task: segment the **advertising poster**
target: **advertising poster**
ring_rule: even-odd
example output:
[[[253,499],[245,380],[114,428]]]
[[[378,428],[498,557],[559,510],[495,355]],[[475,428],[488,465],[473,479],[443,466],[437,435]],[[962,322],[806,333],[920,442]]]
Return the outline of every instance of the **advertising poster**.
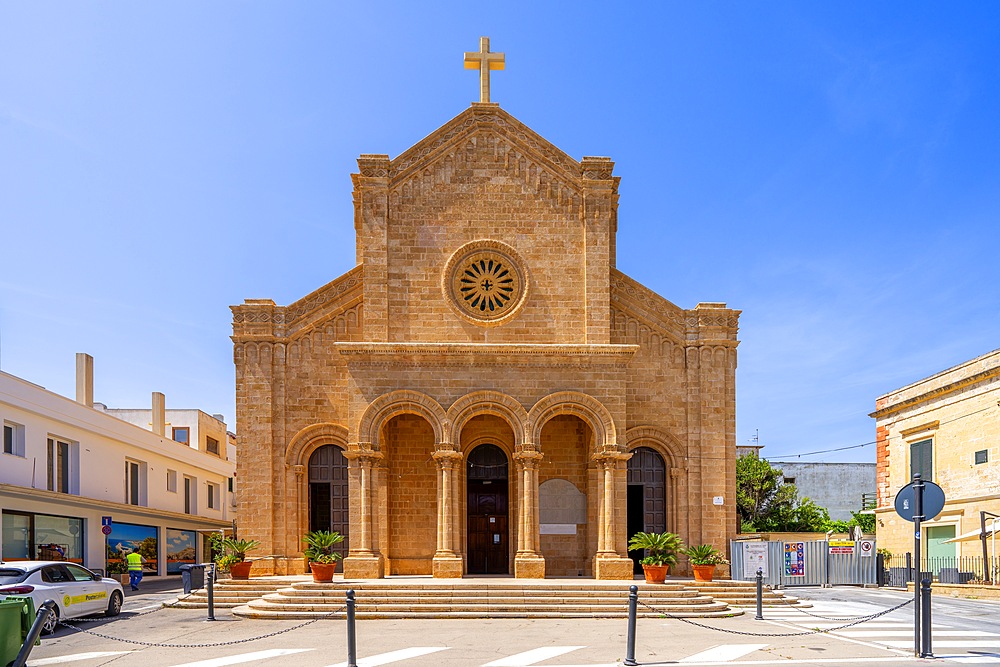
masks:
[[[144,573],[156,574],[158,546],[156,527],[151,526],[123,523],[114,523],[113,533],[106,538],[107,566],[107,574],[116,574],[128,572],[125,560],[125,549],[135,550],[147,560],[142,569]]]
[[[196,564],[196,549],[197,535],[195,531],[178,530],[167,528],[166,533],[166,540],[167,574],[177,574],[181,572],[180,567],[185,564]]]
[[[784,573],[785,577],[805,576],[804,565],[805,560],[804,555],[804,542],[786,542],[784,545]]]
[[[755,580],[758,568],[760,568],[765,578],[768,576],[768,544],[764,542],[743,542],[744,558],[744,578]]]

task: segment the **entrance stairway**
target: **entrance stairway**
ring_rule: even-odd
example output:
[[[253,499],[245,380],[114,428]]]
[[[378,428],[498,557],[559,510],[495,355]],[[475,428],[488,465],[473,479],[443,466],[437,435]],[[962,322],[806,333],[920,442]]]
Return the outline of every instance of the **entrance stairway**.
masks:
[[[567,579],[523,580],[508,578],[469,578],[458,580],[438,580],[428,577],[396,577],[374,580],[344,581],[339,577],[329,584],[316,584],[308,576],[294,577],[258,577],[246,581],[224,580],[215,585],[214,601],[217,608],[231,608],[236,616],[271,619],[308,619],[328,616],[343,617],[346,590],[355,589],[357,618],[587,618],[592,617],[623,618],[627,616],[628,587],[633,583],[639,587],[639,616],[722,617],[743,614],[742,610],[734,610],[726,603],[696,589],[687,581],[668,581],[664,586],[622,581],[615,582]],[[181,598],[168,606],[184,608],[206,608],[207,592],[203,589]]]
[[[720,602],[724,602],[730,606],[743,607],[756,607],[756,583],[751,581],[716,580],[711,582],[686,582],[687,587],[696,589],[703,595],[707,595]],[[791,606],[808,607],[813,606],[793,596],[785,594],[782,590],[773,590],[766,586],[762,590],[762,606],[771,608]]]

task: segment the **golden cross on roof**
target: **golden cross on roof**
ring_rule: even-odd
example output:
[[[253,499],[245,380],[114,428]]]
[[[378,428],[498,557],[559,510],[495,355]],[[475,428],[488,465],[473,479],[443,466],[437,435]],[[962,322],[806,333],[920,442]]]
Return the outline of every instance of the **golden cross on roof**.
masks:
[[[504,53],[489,53],[489,37],[480,37],[480,52],[465,52],[464,64],[466,69],[480,69],[480,102],[490,103],[490,70],[503,70],[505,66]]]

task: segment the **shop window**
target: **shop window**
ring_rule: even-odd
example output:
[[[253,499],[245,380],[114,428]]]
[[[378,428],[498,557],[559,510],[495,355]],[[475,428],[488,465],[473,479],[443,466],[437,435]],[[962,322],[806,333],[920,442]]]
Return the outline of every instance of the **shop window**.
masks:
[[[79,518],[27,513],[4,510],[2,514],[2,552],[5,560],[64,560],[83,564],[83,520]]]

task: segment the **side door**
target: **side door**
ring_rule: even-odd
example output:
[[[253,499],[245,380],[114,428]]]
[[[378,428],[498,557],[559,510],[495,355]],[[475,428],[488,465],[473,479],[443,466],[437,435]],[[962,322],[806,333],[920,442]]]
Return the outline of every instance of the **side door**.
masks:
[[[73,582],[68,586],[74,591],[70,594],[74,602],[74,613],[89,614],[101,612],[107,607],[108,599],[107,586],[101,581],[95,581],[93,573],[75,564],[68,563],[63,565]]]

